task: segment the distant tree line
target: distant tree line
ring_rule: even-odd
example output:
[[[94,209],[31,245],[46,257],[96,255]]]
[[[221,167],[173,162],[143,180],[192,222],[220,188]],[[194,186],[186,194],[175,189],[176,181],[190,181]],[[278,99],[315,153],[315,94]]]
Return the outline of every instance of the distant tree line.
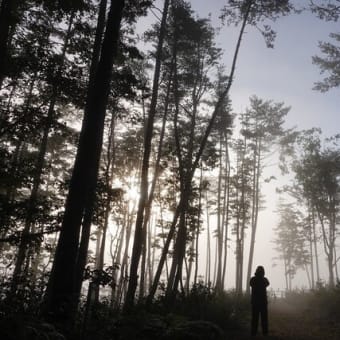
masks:
[[[276,230],[276,242],[279,258],[283,260],[285,269],[286,289],[292,290],[292,281],[299,268],[305,270],[310,288],[315,289],[317,284],[323,284],[320,274],[320,250],[318,244],[322,243],[321,252],[326,258],[328,266],[328,285],[333,288],[339,281],[338,265],[340,258],[337,252],[337,244],[339,213],[339,187],[340,163],[339,134],[323,139],[321,129],[313,128],[305,131],[288,130],[285,137],[281,139],[281,169],[284,174],[290,173],[293,178],[290,184],[280,188],[279,192],[288,194],[289,199],[281,200],[278,207],[279,221]],[[340,50],[338,33],[331,33],[330,37],[336,43],[328,42],[319,42],[319,46],[322,56],[312,56],[312,60],[320,69],[320,73],[324,75],[323,79],[315,83],[314,89],[323,92],[339,87],[340,83]],[[340,13],[340,0],[331,1],[310,2],[311,9],[320,19],[328,21],[338,21]]]

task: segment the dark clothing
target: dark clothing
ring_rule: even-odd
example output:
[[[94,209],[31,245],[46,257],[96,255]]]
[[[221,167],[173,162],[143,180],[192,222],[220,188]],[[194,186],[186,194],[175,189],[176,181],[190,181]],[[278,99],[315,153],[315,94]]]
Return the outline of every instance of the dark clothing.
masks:
[[[268,320],[267,301],[267,297],[266,288],[269,284],[268,279],[259,275],[255,275],[257,276],[252,277],[250,281],[250,285],[252,289],[251,294],[252,313],[251,334],[256,335],[258,327],[259,318],[261,314],[261,319],[262,331],[264,335],[268,334]]]
[[[257,334],[259,319],[260,315],[261,317],[261,323],[263,336],[268,334],[268,314],[267,305],[260,306],[252,305],[252,312],[251,331],[251,335],[254,336]]]
[[[269,282],[267,278],[265,277],[257,276],[253,276],[250,281],[250,285],[252,289],[251,294],[251,301],[252,305],[259,305],[257,306],[267,305],[267,296],[266,289],[268,285],[269,287]]]

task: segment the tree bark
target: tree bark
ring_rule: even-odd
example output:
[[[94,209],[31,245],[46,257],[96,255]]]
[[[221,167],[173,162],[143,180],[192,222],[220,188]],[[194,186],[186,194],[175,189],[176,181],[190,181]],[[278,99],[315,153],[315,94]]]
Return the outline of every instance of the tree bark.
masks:
[[[81,230],[81,238],[79,248],[77,255],[76,270],[77,271],[76,276],[75,290],[76,292],[75,301],[79,300],[83,279],[84,271],[87,261],[88,245],[91,232],[91,228],[93,211],[93,207],[92,203],[88,203],[90,204],[85,209]],[[105,27],[107,0],[101,0],[99,8],[95,38],[92,55],[90,68],[89,73],[89,87],[93,80],[98,66],[103,35]]]
[[[232,63],[231,69],[226,87],[215,106],[214,110],[210,119],[207,127],[201,140],[200,146],[195,159],[191,168],[189,176],[192,179],[195,171],[201,158],[203,152],[207,141],[215,121],[216,117],[223,102],[228,94],[232,84],[236,67],[237,58],[239,53],[241,43],[249,15],[252,4],[251,0],[246,7],[241,27],[236,45]],[[163,249],[159,265],[157,269],[156,275],[148,297],[148,302],[151,302],[153,298],[156,291],[161,273],[171,240],[174,234],[177,220],[180,215],[182,209],[186,206],[187,202],[181,197],[180,201],[177,206],[173,221],[167,239],[165,246],[167,246]]]
[[[229,223],[229,213],[230,191],[230,163],[228,147],[228,135],[226,132],[225,137],[225,152],[226,156],[225,165],[225,172],[224,195],[224,218],[225,232],[224,237],[225,235],[224,244],[224,257],[223,266],[222,279],[223,285],[225,282],[226,273],[228,254],[228,237],[229,227],[228,229]]]
[[[313,205],[312,208],[312,223],[314,246],[315,259],[316,269],[316,278],[318,283],[320,283],[320,272],[319,265],[318,250],[317,243],[316,230],[315,213]]]
[[[9,40],[9,35],[11,28],[15,21],[15,13],[17,6],[17,0],[2,0],[0,8],[0,90],[2,85],[5,75],[7,64]]]
[[[133,306],[138,280],[138,269],[142,247],[143,241],[143,222],[145,206],[148,199],[148,179],[149,161],[151,150],[151,143],[153,135],[153,128],[157,102],[162,53],[164,36],[165,38],[166,22],[169,4],[169,0],[165,0],[164,5],[156,56],[156,62],[153,83],[153,87],[150,107],[144,139],[144,151],[142,165],[141,179],[140,196],[137,214],[135,229],[134,241],[131,259],[130,274],[128,288],[124,308],[126,312]]]
[[[256,148],[254,152],[254,163],[253,186],[253,197],[252,210],[251,233],[250,248],[249,255],[247,275],[247,282],[250,282],[251,275],[253,263],[253,259],[255,246],[256,233],[257,229],[258,214],[259,208],[259,183],[261,168],[260,170],[261,162],[261,139],[256,138]],[[247,293],[249,294],[250,287],[251,286],[247,285]]]
[[[39,190],[42,178],[47,149],[48,137],[53,121],[54,111],[60,88],[59,87],[58,79],[61,75],[63,71],[66,55],[67,48],[71,37],[71,30],[75,13],[72,11],[69,21],[67,32],[65,38],[61,55],[61,62],[56,71],[56,75],[54,82],[46,119],[36,164],[31,193],[29,198],[24,227],[19,245],[17,258],[13,274],[12,287],[14,290],[15,288],[17,280],[21,273],[22,267],[27,255],[27,250],[29,246],[28,239],[34,220],[33,216],[38,197]]]
[[[160,162],[162,154],[164,137],[168,113],[169,101],[171,87],[171,83],[173,68],[173,62],[171,66],[168,84],[167,86],[166,95],[164,106],[164,111],[161,130],[158,147],[156,160],[154,169],[154,173],[148,198],[145,207],[145,213],[143,223],[143,235],[144,239],[143,246],[145,249],[146,243],[147,231],[147,227],[150,217],[153,199],[157,181],[159,177],[160,169]],[[140,300],[144,295],[144,276],[145,275],[141,274],[141,282],[139,298]],[[142,270],[144,265],[146,264],[142,264]]]
[[[219,147],[219,172],[218,176],[217,199],[217,259],[216,260],[217,270],[215,288],[219,293],[223,290],[222,277],[222,271],[223,249],[223,243],[222,218],[222,209],[221,205],[222,197],[221,193],[222,189],[222,176],[223,172],[222,161],[222,137],[220,132]]]
[[[76,294],[75,285],[76,261],[79,245],[80,230],[85,208],[89,209],[93,202],[97,180],[103,135],[105,114],[109,92],[110,82],[114,58],[118,48],[118,44],[122,14],[125,0],[112,0],[98,66],[92,81],[90,79],[84,116],[75,162],[66,203],[64,216],[53,265],[51,274],[45,298],[45,306],[43,314],[47,316],[51,315],[56,319],[66,323],[74,321],[74,314],[71,307]]]

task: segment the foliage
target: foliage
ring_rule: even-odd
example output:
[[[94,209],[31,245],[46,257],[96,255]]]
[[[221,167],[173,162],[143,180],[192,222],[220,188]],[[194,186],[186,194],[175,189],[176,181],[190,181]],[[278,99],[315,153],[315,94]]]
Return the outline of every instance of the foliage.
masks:
[[[268,19],[274,21],[281,16],[287,15],[294,10],[294,7],[289,0],[246,0],[229,0],[226,5],[222,8],[221,17],[222,21],[228,24],[238,24],[243,21],[243,16],[249,5],[250,7],[250,13],[247,24],[257,28],[261,33],[266,43],[267,47],[272,48],[274,47],[274,41],[277,33],[266,23]]]
[[[95,336],[97,340],[106,339],[112,337],[116,339],[133,340],[147,340],[158,339],[162,340],[175,339],[223,339],[225,334],[232,330],[236,330],[244,327],[249,320],[249,298],[246,296],[239,296],[232,291],[216,294],[211,288],[200,283],[192,287],[189,295],[185,297],[178,295],[174,303],[170,307],[164,295],[160,296],[152,305],[139,304],[128,314],[122,314],[118,311],[112,311],[106,301],[96,306],[94,310],[94,316],[90,323],[86,328],[87,332],[87,338],[90,339]]]
[[[320,73],[326,75],[323,80],[315,83],[314,89],[322,92],[326,92],[332,88],[340,87],[340,48],[339,44],[340,40],[340,34],[336,33],[331,33],[330,36],[336,43],[328,42],[320,42],[319,45],[320,51],[321,49],[322,56],[313,56],[313,63],[320,67]]]
[[[41,276],[35,281],[32,273],[26,276],[17,278],[15,293],[11,289],[13,282],[7,278],[2,278],[0,285],[0,338],[8,340],[25,340],[32,339],[41,340],[45,339],[52,340],[62,340],[66,338],[52,325],[40,319],[39,312],[43,297],[43,293],[48,279],[48,274]]]
[[[162,295],[151,305],[139,304],[128,314],[124,314],[120,311],[113,309],[108,300],[102,299],[100,303],[93,306],[91,312],[91,317],[84,323],[83,319],[85,310],[81,306],[74,334],[69,336],[84,340],[90,339],[105,340],[113,339],[130,340],[137,340],[203,339],[224,339],[224,335],[231,331],[238,330],[245,327],[249,320],[249,297],[241,296],[232,291],[217,294],[212,288],[200,283],[192,287],[190,294],[184,297],[179,295],[174,304],[170,307]],[[33,288],[26,287],[26,296],[17,294],[15,303],[8,304],[8,300],[2,299],[0,303],[0,338],[12,340],[40,339],[64,339],[63,334],[58,331],[58,325],[49,324],[40,318],[38,312],[42,297],[40,285]],[[2,292],[6,287],[7,282],[1,286]],[[19,311],[15,306],[23,306]]]
[[[340,13],[340,1],[338,0],[328,1],[324,0],[316,2],[312,0],[310,2],[310,7],[312,12],[316,14],[320,19],[328,21],[336,21],[339,19]]]
[[[292,279],[295,275],[298,268],[303,268],[309,261],[308,253],[306,249],[306,240],[304,236],[303,230],[302,215],[300,211],[294,208],[293,204],[291,204],[280,202],[278,211],[279,213],[279,221],[277,227],[275,228],[276,238],[275,240],[276,248],[279,254],[279,258],[283,260],[285,272],[287,289],[291,289]]]

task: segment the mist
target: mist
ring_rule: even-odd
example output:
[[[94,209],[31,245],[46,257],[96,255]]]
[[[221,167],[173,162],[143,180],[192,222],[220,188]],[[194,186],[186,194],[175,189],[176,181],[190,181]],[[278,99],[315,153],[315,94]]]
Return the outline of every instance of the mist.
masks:
[[[339,88],[340,36],[338,32],[339,1],[194,0],[155,0],[139,1],[119,0],[18,1],[1,0],[0,5],[0,205],[0,337],[4,339],[165,339],[247,339],[251,336],[269,336],[274,339],[337,339],[339,335],[339,235],[340,179]]]

